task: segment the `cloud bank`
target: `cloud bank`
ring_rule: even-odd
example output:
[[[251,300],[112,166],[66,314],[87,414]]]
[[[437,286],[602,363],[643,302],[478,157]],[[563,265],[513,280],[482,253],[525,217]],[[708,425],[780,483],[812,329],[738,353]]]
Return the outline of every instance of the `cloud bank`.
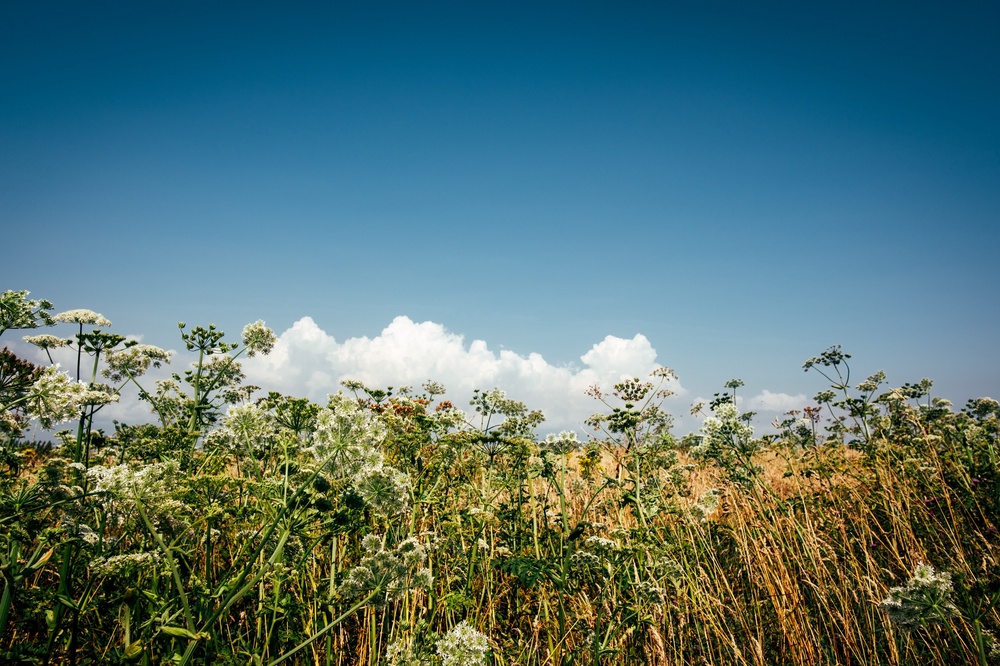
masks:
[[[583,420],[602,406],[584,393],[592,384],[607,388],[625,377],[645,378],[658,367],[656,351],[645,336],[638,334],[631,339],[608,336],[580,357],[582,367],[555,366],[536,353],[521,355],[508,350],[492,351],[484,340],[474,340],[466,345],[464,337],[435,322],[415,322],[405,316],[398,316],[375,338],[357,337],[339,342],[322,330],[310,317],[303,317],[281,334],[270,356],[247,360],[244,365],[250,382],[271,389],[325,403],[326,396],[339,390],[342,379],[355,379],[375,388],[409,385],[418,390],[429,379],[443,384],[448,391],[447,398],[463,409],[476,389],[502,388],[510,398],[524,402],[530,409],[541,409],[547,418],[542,430],[583,429]],[[676,381],[671,387],[680,396],[687,391]]]
[[[248,383],[296,397],[305,397],[324,405],[329,394],[342,390],[342,380],[357,379],[374,388],[411,386],[419,393],[424,382],[432,380],[445,386],[447,399],[466,410],[474,389],[502,388],[508,397],[525,403],[529,409],[541,409],[547,419],[538,430],[540,435],[563,430],[587,431],[583,423],[591,414],[607,410],[585,393],[593,384],[607,390],[627,376],[645,379],[660,366],[657,351],[642,333],[628,339],[609,335],[579,356],[580,364],[554,366],[538,353],[519,354],[509,350],[493,351],[484,340],[467,340],[434,321],[416,322],[405,316],[398,316],[375,337],[354,337],[338,342],[306,315],[280,334],[271,355],[241,359]],[[740,409],[760,412],[757,424],[765,428],[775,415],[808,404],[807,397],[764,390],[754,397],[739,396]],[[112,429],[112,420],[135,423],[156,421],[147,404],[139,401],[134,386],[124,390],[121,402],[105,407],[99,415],[100,428]],[[678,380],[666,386],[676,393],[663,406],[676,417],[678,435],[698,429],[701,420],[688,415],[690,404],[697,401]],[[194,359],[188,352],[178,351],[171,364],[150,372],[141,382],[152,391],[156,380],[186,369]],[[13,352],[46,366],[45,353],[19,340],[11,340]],[[76,366],[75,351],[59,348],[53,355],[65,370]]]

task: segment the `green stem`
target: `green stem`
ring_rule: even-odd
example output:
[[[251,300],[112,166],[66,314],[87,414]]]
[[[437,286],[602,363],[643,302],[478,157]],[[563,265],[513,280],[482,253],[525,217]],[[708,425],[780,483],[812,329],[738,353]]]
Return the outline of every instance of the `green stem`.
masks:
[[[267,666],[274,666],[284,661],[308,646],[326,634],[355,612],[366,605],[377,595],[382,592],[382,588],[376,588],[366,597],[357,603],[310,637],[296,646],[296,647],[273,660],[268,662]]]

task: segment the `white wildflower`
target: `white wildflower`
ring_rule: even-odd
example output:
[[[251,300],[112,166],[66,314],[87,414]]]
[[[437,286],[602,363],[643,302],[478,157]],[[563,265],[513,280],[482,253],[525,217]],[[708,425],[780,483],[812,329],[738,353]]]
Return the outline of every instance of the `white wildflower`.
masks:
[[[321,409],[317,414],[313,445],[308,449],[318,461],[328,461],[331,468],[342,478],[354,477],[364,468],[381,468],[383,458],[377,448],[383,441],[387,433],[386,425],[370,410],[363,408],[354,400],[342,393],[330,396],[330,405],[328,409]]]
[[[554,454],[561,455],[568,454],[580,448],[583,444],[577,438],[577,433],[570,431],[563,431],[557,435],[551,434],[547,435],[545,440],[541,443],[540,448]]]
[[[713,410],[716,417],[722,420],[731,420],[736,418],[739,414],[737,406],[731,402],[724,402],[720,404]]]
[[[258,353],[265,355],[269,354],[273,348],[277,340],[275,333],[265,325],[263,321],[259,320],[255,322],[247,325],[242,332],[242,339],[247,351],[247,357],[253,357]]]
[[[86,396],[87,388],[85,384],[73,380],[68,373],[60,372],[58,364],[47,367],[34,383],[25,405],[25,410],[29,418],[37,418],[44,428],[50,428],[57,424],[67,421],[79,416],[81,407]]]
[[[118,351],[111,351],[107,353],[106,360],[108,367],[102,371],[104,376],[114,382],[120,382],[129,379],[134,379],[142,375],[151,367],[159,368],[162,363],[170,363],[170,353],[156,346],[144,344],[138,344]]]
[[[87,309],[73,309],[58,314],[54,316],[54,320],[58,322],[85,324],[101,327],[107,327],[111,326],[111,322],[100,314]]]
[[[100,557],[90,562],[90,568],[96,575],[109,576],[121,574],[133,574],[141,570],[157,566],[161,555],[157,552],[140,552],[129,554],[119,555],[108,557]]]
[[[879,605],[888,612],[891,621],[908,631],[933,622],[945,622],[958,615],[958,610],[949,598],[952,590],[951,574],[946,572],[937,573],[930,565],[919,563],[914,574],[905,586],[891,588],[889,596]]]
[[[691,513],[703,522],[709,519],[716,511],[720,504],[720,496],[717,489],[708,489],[702,494],[697,503],[693,504],[691,508]]]
[[[49,334],[42,334],[34,336],[22,336],[25,341],[42,349],[53,349],[71,345],[72,339],[61,338],[57,336]]]
[[[442,660],[442,666],[484,666],[486,662],[486,656],[489,649],[489,642],[487,637],[463,620],[435,644],[437,654]]]
[[[596,552],[601,552],[606,553],[618,550],[619,546],[617,542],[613,540],[598,536],[586,537],[584,543],[587,548]]]
[[[408,475],[390,466],[380,465],[376,467],[365,467],[360,472],[360,476],[355,483],[355,488],[368,506],[380,515],[388,517],[402,513],[408,509],[411,483]]]

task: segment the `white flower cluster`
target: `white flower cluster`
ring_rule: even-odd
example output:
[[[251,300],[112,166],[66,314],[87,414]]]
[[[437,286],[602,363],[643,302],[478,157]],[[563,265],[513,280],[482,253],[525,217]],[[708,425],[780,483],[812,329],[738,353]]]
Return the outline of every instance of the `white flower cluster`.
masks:
[[[42,349],[54,349],[70,345],[73,340],[49,334],[41,334],[34,336],[23,336],[23,339],[27,342]]]
[[[111,327],[111,322],[100,314],[87,309],[73,309],[55,315],[53,319],[58,322],[84,324],[100,327]]]
[[[433,581],[433,577],[429,569],[424,566],[427,558],[425,549],[416,538],[411,537],[401,542],[391,551],[385,550],[381,538],[368,534],[362,541],[362,548],[369,553],[362,558],[358,565],[350,570],[337,591],[346,598],[358,598],[374,594],[371,600],[372,605],[381,606],[391,600],[397,599],[408,589],[427,589]]]
[[[945,622],[958,615],[958,610],[950,599],[952,588],[951,575],[946,572],[937,572],[929,565],[919,562],[913,575],[905,586],[891,588],[889,596],[879,605],[888,612],[891,621],[908,631],[933,622]]]
[[[272,350],[277,341],[277,337],[273,331],[267,327],[263,321],[259,320],[244,327],[242,334],[242,340],[247,350],[247,357],[253,357],[258,353],[265,355],[269,354]]]
[[[355,488],[368,506],[380,515],[387,517],[402,513],[409,508],[411,482],[408,475],[390,466],[380,463],[379,465],[364,468],[355,482]]]
[[[690,513],[702,522],[706,521],[718,510],[720,503],[720,497],[717,489],[712,488],[707,490],[702,494],[697,503],[693,504],[690,509]]]
[[[467,622],[463,620],[438,641],[435,645],[437,655],[442,659],[442,666],[484,666],[489,648],[489,641],[487,636],[478,631]]]
[[[584,542],[586,547],[590,550],[599,553],[610,553],[619,550],[619,546],[617,542],[613,540],[598,536],[591,536],[586,538]]]
[[[435,411],[430,415],[431,427],[433,431],[440,433],[444,433],[461,428],[467,424],[465,411],[449,406]]]
[[[275,439],[278,428],[275,418],[270,412],[253,403],[231,407],[223,419],[220,427],[211,431],[206,435],[204,445],[208,448],[220,448],[226,450],[246,450],[253,451],[262,450]]]
[[[409,506],[411,482],[408,475],[386,464],[379,447],[388,432],[386,426],[376,413],[359,405],[357,401],[341,393],[330,396],[330,407],[318,412],[312,447],[308,449],[318,461],[324,461],[337,476],[351,480],[356,490],[369,507],[385,517],[404,512]]]
[[[119,382],[140,377],[151,367],[159,368],[162,363],[170,363],[170,353],[156,346],[144,344],[138,344],[121,350],[108,352],[105,359],[108,367],[101,372],[107,378],[114,382]]]
[[[73,380],[68,373],[60,372],[58,364],[47,367],[34,383],[24,405],[25,411],[29,418],[37,418],[45,429],[79,416],[81,408],[85,405],[99,405],[117,401],[119,396],[107,387],[101,386],[88,387],[86,384]]]
[[[157,566],[161,555],[157,552],[140,552],[129,554],[119,555],[108,557],[98,557],[90,562],[90,568],[95,574],[103,576],[110,576],[123,574],[130,575],[145,569]]]
[[[714,408],[712,417],[706,418],[699,431],[700,442],[690,451],[695,458],[714,456],[721,450],[743,447],[753,439],[753,428],[748,424],[740,420],[738,408],[732,402],[724,402]]]
[[[103,502],[110,523],[121,525],[134,514],[136,502],[141,501],[150,512],[156,510],[163,511],[171,507],[169,497],[180,466],[175,460],[144,465],[124,464],[108,467],[97,465],[87,470],[87,475],[93,484],[94,493],[103,495]]]
[[[540,443],[540,450],[551,452],[556,455],[565,455],[577,450],[583,445],[577,438],[577,433],[570,431],[562,431],[558,435],[552,434],[547,435],[544,441]]]
[[[322,461],[332,457],[331,466],[337,469],[342,469],[345,476],[351,475],[372,459],[373,454],[377,454],[376,447],[382,443],[388,433],[385,425],[374,412],[361,406],[351,397],[340,392],[329,397],[329,405],[327,409],[321,409],[317,415],[316,428],[313,438],[313,444],[309,449],[318,460]]]

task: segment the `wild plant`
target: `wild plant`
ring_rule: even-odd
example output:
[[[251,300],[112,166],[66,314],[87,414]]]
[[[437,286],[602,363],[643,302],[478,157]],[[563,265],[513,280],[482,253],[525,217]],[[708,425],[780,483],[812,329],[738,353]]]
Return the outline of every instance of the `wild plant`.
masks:
[[[879,373],[853,387],[848,355],[834,349],[811,363],[830,377],[832,397],[782,421],[775,437],[756,437],[751,416],[736,409],[737,379],[716,395],[702,430],[684,440],[674,439],[664,406],[670,371],[592,391],[606,411],[590,420],[594,433],[585,443],[573,432],[536,436],[542,415],[496,389],[475,392],[468,415],[445,399],[444,387],[374,389],[352,381],[321,405],[244,386],[237,356],[266,351],[273,337],[258,327],[232,346],[212,327],[182,334],[201,360],[143,396],[155,408],[158,424],[118,425],[111,436],[65,434],[51,447],[26,442],[23,426],[32,420],[52,426],[93,413],[81,395],[96,383],[95,367],[116,391],[165,359],[139,346],[101,336],[70,341],[90,382],[4,354],[0,392],[10,461],[0,475],[0,661],[15,663],[417,664],[847,664],[994,663],[1000,593],[998,546],[1000,402],[973,400],[960,411],[931,394],[928,380],[889,389]],[[49,306],[7,291],[0,329],[41,327]]]

